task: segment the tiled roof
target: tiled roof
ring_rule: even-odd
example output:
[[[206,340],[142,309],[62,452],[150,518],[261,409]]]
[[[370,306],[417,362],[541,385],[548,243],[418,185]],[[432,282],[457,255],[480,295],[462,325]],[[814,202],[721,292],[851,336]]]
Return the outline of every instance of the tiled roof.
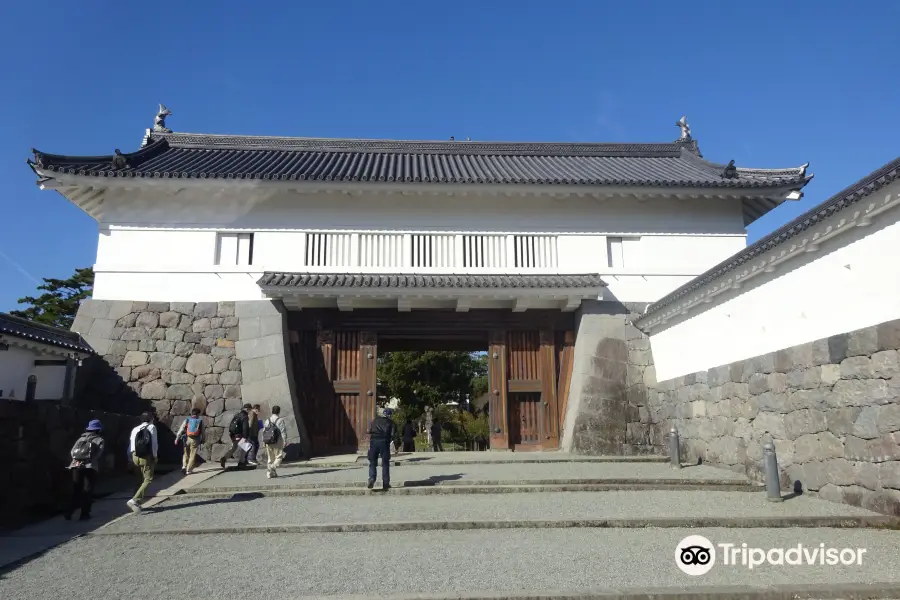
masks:
[[[38,323],[4,313],[0,313],[0,334],[7,335],[67,349],[82,353],[94,354],[93,350],[81,337],[78,333]]]
[[[459,289],[463,288],[500,289],[576,289],[605,287],[606,283],[596,274],[562,275],[428,275],[406,274],[348,274],[326,273],[295,273],[265,272],[258,282],[262,287],[349,288],[418,288]]]
[[[746,188],[801,188],[809,181],[805,166],[788,169],[747,169],[704,161],[695,142],[628,144],[481,142],[464,141],[444,142],[263,137],[151,132],[146,145],[135,153],[86,157],[53,155],[34,150],[34,167],[44,175],[63,173],[100,177],[230,179],[343,182],[390,182],[476,184],[534,184]]]
[[[774,248],[786,242],[810,228],[900,178],[900,156],[898,158],[875,171],[806,212],[777,230],[717,265],[649,306],[638,323],[672,303],[734,270]]]

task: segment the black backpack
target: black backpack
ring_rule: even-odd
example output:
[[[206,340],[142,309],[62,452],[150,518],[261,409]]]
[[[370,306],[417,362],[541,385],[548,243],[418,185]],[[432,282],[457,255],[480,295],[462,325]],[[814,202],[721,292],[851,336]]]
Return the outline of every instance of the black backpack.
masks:
[[[243,436],[243,412],[238,412],[232,419],[230,423],[229,429],[229,433],[233,436]]]
[[[267,445],[272,445],[278,443],[281,437],[281,432],[277,425],[277,421],[268,420],[262,434],[262,441]]]
[[[148,429],[148,425],[144,425],[137,433],[135,437],[134,452],[135,455],[140,458],[148,458],[152,457],[152,437],[151,433]]]

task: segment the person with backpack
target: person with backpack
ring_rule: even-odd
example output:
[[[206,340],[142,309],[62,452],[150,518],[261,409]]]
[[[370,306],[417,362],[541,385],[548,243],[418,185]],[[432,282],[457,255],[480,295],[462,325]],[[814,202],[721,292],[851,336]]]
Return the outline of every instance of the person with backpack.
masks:
[[[183,461],[182,472],[186,475],[192,475],[197,454],[205,438],[205,426],[199,408],[193,408],[190,416],[183,421],[176,435],[176,446],[180,441],[183,445]]]
[[[99,471],[99,461],[105,449],[105,441],[101,435],[102,425],[100,421],[95,419],[90,421],[85,430],[72,447],[71,452],[72,460],[68,468],[71,472],[73,485],[70,500],[64,514],[65,520],[71,520],[76,508],[80,508],[79,520],[84,521],[91,518],[90,512],[93,500],[93,491],[97,472]]]
[[[247,465],[247,450],[241,447],[242,443],[250,447],[249,416],[249,411],[253,408],[249,403],[243,405],[241,411],[234,415],[229,426],[229,434],[232,441],[232,446],[220,460],[221,469],[224,469],[227,461],[235,455],[236,451],[238,454],[238,467],[241,468]]]
[[[272,414],[265,422],[262,434],[262,440],[265,445],[267,460],[267,478],[273,478],[277,477],[277,469],[280,465],[284,457],[284,450],[287,433],[286,424],[284,419],[280,417],[280,406],[272,406]]]
[[[259,417],[261,406],[258,404],[252,406],[248,414],[249,420],[249,424],[248,428],[249,436],[248,440],[252,447],[249,453],[247,464],[254,467],[258,465],[257,460],[257,456],[260,444],[259,439],[259,435],[261,427],[261,423]]]
[[[390,490],[390,444],[393,439],[396,427],[391,417],[394,412],[390,409],[384,409],[383,414],[372,420],[367,431],[370,437],[370,444],[368,452],[369,466],[369,475],[367,485],[368,489],[372,489],[376,480],[378,460],[380,456],[382,463],[382,490]]]
[[[158,455],[158,436],[157,429],[154,423],[154,415],[148,412],[141,414],[141,424],[134,428],[131,433],[129,446],[134,464],[141,470],[142,482],[132,499],[127,502],[127,506],[135,513],[140,513],[142,510],[140,505],[143,500],[146,491],[153,479]]]

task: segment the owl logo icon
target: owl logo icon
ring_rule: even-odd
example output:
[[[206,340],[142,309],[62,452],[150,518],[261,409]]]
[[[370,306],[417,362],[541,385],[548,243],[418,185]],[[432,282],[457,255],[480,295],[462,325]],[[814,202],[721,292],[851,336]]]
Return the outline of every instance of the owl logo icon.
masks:
[[[708,573],[715,564],[715,548],[713,543],[703,536],[693,535],[685,538],[678,543],[675,550],[675,557],[676,563],[680,570],[688,575],[697,576]]]

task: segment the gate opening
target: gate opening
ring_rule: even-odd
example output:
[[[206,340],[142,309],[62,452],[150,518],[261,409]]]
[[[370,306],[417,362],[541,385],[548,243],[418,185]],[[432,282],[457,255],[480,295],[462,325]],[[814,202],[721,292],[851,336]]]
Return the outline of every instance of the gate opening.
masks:
[[[435,406],[434,417],[448,425],[441,434],[445,449],[481,449],[522,451],[558,449],[572,366],[574,339],[574,314],[551,310],[531,310],[524,313],[488,309],[459,312],[448,310],[426,310],[403,312],[380,309],[352,310],[312,309],[289,313],[289,338],[299,412],[315,456],[363,451],[368,447],[367,428],[378,407],[398,400],[398,420],[407,408],[420,425],[418,438],[428,438],[422,419],[425,405]],[[466,373],[442,373],[454,383],[435,387],[439,376],[424,367],[436,365]],[[415,359],[421,364],[402,375],[393,365]]]

